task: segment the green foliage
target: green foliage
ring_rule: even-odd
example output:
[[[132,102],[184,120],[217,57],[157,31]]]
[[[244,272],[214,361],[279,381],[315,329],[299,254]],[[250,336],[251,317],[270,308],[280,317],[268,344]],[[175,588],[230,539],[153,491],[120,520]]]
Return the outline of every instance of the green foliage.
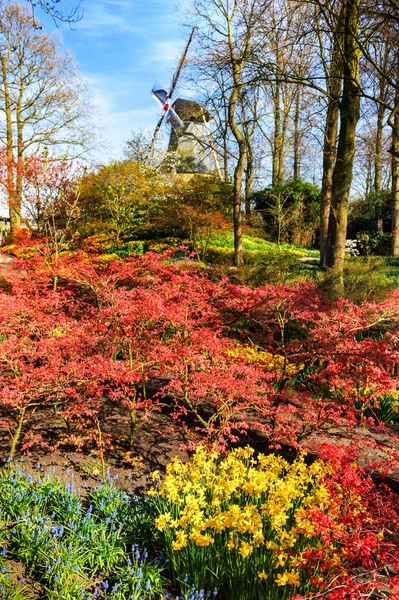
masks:
[[[154,169],[129,161],[115,162],[101,168],[98,172],[87,174],[82,183],[82,192],[80,202],[81,213],[80,228],[83,234],[104,232],[109,231],[114,234],[115,244],[119,245],[122,239],[127,237],[131,239],[141,226],[148,224],[150,217],[150,211],[162,191],[163,183],[162,177]]]
[[[287,244],[283,243],[278,246],[274,243],[259,237],[256,237],[244,234],[242,238],[244,251],[245,250],[269,253],[283,252],[300,257],[309,256],[317,257],[319,254],[318,250],[306,248],[293,244]],[[215,247],[230,249],[234,250],[234,236],[233,232],[229,231],[220,235],[212,236],[209,241],[209,244]]]
[[[319,271],[319,267],[317,262],[301,262],[298,257],[287,252],[278,252],[258,257],[244,266],[240,272],[244,282],[252,287],[257,287],[266,284],[278,285],[279,284],[301,281],[315,280]]]
[[[389,233],[391,228],[391,191],[387,189],[383,189],[378,192],[371,192],[361,199],[355,200],[349,204],[348,238],[353,239],[359,239],[359,234],[370,236],[370,245],[364,244],[360,244],[360,250],[365,254],[387,254],[390,248],[386,246],[379,247],[382,240],[375,234]]]
[[[297,243],[308,246],[312,244],[313,233],[317,230],[320,206],[320,189],[313,184],[299,179],[292,179],[288,181],[252,194],[251,201],[262,217],[265,230],[272,240],[279,244],[284,241]]]
[[[0,276],[0,290],[1,290],[6,293],[11,293],[12,289],[12,287],[11,285],[5,278]]]
[[[240,270],[239,275],[241,280],[254,287],[262,285],[266,283],[277,284],[301,280],[317,281],[319,272],[318,259],[319,252],[291,244],[276,244],[263,239],[244,235],[243,239],[244,257],[245,264]],[[212,237],[207,250],[206,261],[226,267],[234,264],[234,235],[230,232],[223,235]]]
[[[149,231],[158,231],[158,237],[177,237],[188,240],[192,248],[197,254],[200,259],[204,258],[213,235],[218,232],[228,229],[231,222],[232,190],[231,185],[214,176],[194,175],[188,180],[184,175],[165,177],[166,186],[164,195],[160,200],[154,213]]]
[[[363,414],[367,417],[371,417],[389,425],[399,424],[399,409],[398,392],[394,390],[391,394],[387,394],[382,396],[372,403],[366,402],[361,408]]]
[[[354,303],[359,305],[365,301],[373,301],[378,302],[386,298],[387,294],[395,285],[394,279],[390,278],[390,270],[386,265],[383,257],[349,257],[345,259],[344,276],[344,293],[345,297]],[[323,275],[319,274],[318,280],[320,286],[330,297],[331,281],[335,276],[333,269],[329,269]],[[331,297],[332,301],[337,298]]]
[[[132,161],[114,162],[114,163],[86,176],[82,185],[80,231],[84,237],[96,235],[110,236],[108,248],[103,250],[124,257],[134,252],[139,253],[144,251],[144,245],[140,249],[125,247],[133,241],[160,240],[167,238],[177,239],[180,246],[182,240],[187,240],[200,259],[204,256],[211,236],[217,231],[227,229],[231,214],[231,185],[214,176],[196,175],[190,178],[159,173],[154,169]]]
[[[374,255],[385,256],[390,255],[392,237],[391,233],[385,233],[381,231],[369,232],[361,231],[356,235],[357,244],[357,248],[360,254],[364,256]]]

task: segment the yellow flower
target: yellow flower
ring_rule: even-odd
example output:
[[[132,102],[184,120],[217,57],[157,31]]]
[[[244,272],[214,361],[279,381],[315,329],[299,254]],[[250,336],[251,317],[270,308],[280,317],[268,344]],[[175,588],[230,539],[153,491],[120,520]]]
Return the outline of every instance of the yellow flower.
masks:
[[[275,580],[278,586],[285,586],[287,583],[287,577],[286,573],[282,573],[284,574],[278,574]]]
[[[259,572],[258,571],[258,575],[259,579],[263,580],[267,579],[267,574],[263,571]]]
[[[283,553],[279,553],[277,556],[275,564],[278,566],[284,566],[287,558],[287,555]]]
[[[292,570],[288,572],[286,572],[287,579],[287,583],[291,585],[295,585],[296,586],[300,584],[299,575],[298,571]]]
[[[190,535],[190,539],[194,541],[197,546],[207,546],[213,543],[214,542],[214,538],[209,534],[205,533],[206,534],[201,534],[201,533],[194,530]]]
[[[182,530],[178,530],[176,534],[176,540],[172,542],[172,548],[177,551],[187,546],[188,537],[186,533]]]
[[[278,586],[292,585],[296,586],[300,584],[299,575],[298,571],[292,570],[291,571],[287,571],[282,574],[278,574],[276,579],[275,580]]]
[[[172,521],[172,518],[170,513],[165,513],[163,514],[162,514],[157,518],[155,522],[155,526],[158,530],[163,531],[169,528]]]
[[[239,553],[242,557],[246,557],[253,553],[253,546],[244,541],[245,542],[242,542],[240,546]]]

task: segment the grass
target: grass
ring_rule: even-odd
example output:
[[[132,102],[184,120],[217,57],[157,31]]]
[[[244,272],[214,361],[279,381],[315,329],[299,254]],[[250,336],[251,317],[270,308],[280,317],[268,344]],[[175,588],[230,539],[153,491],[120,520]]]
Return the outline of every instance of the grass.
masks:
[[[282,244],[278,245],[260,238],[247,235],[243,235],[242,241],[244,250],[263,252],[267,254],[279,252],[285,254],[283,253],[295,254],[302,257],[306,256],[319,257],[319,251],[315,249],[306,248],[292,244]],[[209,241],[210,246],[234,250],[234,236],[233,232],[228,232],[222,235],[212,237]]]
[[[309,281],[315,283],[328,291],[328,278],[315,259],[319,258],[319,250],[312,248],[306,248],[290,244],[282,244],[278,245],[261,238],[243,235],[244,258],[245,264],[240,274],[242,281],[252,286],[258,286],[266,284],[288,284]],[[391,257],[369,256],[367,257],[347,257],[345,265],[345,297],[357,304],[366,301],[382,301],[392,289],[399,288],[399,258]],[[233,265],[234,241],[233,232],[229,232],[223,235],[213,237],[209,244],[209,258],[216,264],[228,265]],[[310,260],[300,260],[309,257]]]

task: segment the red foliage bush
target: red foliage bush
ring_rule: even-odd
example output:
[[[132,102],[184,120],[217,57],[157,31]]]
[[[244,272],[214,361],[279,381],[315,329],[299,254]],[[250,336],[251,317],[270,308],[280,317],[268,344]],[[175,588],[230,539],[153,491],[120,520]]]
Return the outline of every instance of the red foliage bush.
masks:
[[[343,300],[333,304],[323,298],[316,286],[310,284],[297,286],[266,286],[256,289],[230,284],[226,279],[215,284],[194,264],[178,265],[152,253],[138,258],[104,264],[101,258],[77,253],[63,256],[50,269],[39,256],[25,263],[19,276],[9,277],[12,293],[0,292],[0,320],[1,402],[7,416],[3,423],[11,426],[27,419],[30,411],[38,407],[53,406],[65,418],[71,435],[82,444],[85,436],[93,437],[93,427],[105,398],[126,407],[133,430],[137,411],[146,407],[159,409],[162,402],[173,403],[173,415],[183,423],[190,420],[205,437],[221,446],[238,439],[250,427],[263,433],[271,445],[285,443],[295,447],[312,432],[338,425],[353,426],[365,421],[364,406],[376,406],[381,395],[397,388],[399,317],[399,293],[394,293],[385,303],[357,306]],[[149,399],[146,389],[149,380],[161,382],[157,394]]]

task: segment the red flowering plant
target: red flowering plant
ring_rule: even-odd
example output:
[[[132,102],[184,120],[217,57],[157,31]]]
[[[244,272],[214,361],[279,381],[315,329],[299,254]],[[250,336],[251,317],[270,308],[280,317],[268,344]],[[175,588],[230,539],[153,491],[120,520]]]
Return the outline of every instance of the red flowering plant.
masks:
[[[159,410],[161,401],[173,403],[173,416],[183,424],[190,420],[202,435],[222,446],[236,440],[250,428],[259,430],[272,446],[283,443],[298,446],[310,433],[341,425],[353,427],[363,421],[371,427],[370,415],[365,422],[364,407],[377,406],[381,394],[397,389],[395,366],[398,356],[396,345],[399,311],[396,295],[381,305],[368,304],[358,307],[344,300],[332,305],[323,299],[315,286],[266,286],[256,289],[232,285],[226,280],[215,283],[194,264],[178,265],[152,253],[125,261],[111,260],[104,264],[101,258],[77,253],[59,257],[55,271],[38,257],[25,264],[25,274],[12,280],[13,292],[3,301],[7,307],[2,315],[4,364],[20,355],[19,375],[12,380],[10,370],[3,380],[3,388],[19,389],[26,401],[44,404],[55,401],[70,425],[72,419],[80,429],[87,420],[86,436],[100,410],[104,397],[126,408],[130,424],[130,439],[132,444],[137,411],[153,408]],[[148,381],[156,382],[158,389],[157,399],[147,393]],[[10,392],[4,392],[4,402],[10,404]],[[54,290],[54,275],[58,280],[60,289]]]

